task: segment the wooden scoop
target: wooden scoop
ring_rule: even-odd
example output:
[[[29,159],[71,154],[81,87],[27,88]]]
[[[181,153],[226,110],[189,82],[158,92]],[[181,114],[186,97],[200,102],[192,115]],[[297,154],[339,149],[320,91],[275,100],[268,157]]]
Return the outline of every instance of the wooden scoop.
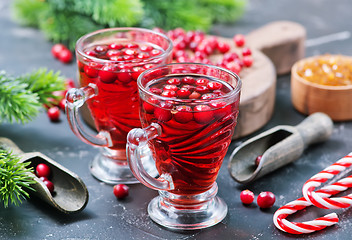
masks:
[[[0,146],[6,149],[10,150],[21,158],[21,162],[31,161],[29,166],[34,168],[40,163],[44,163],[50,167],[52,174],[51,180],[55,186],[55,190],[53,194],[49,191],[44,182],[33,174],[33,178],[36,183],[30,186],[35,190],[30,192],[60,211],[67,214],[79,212],[84,209],[88,202],[89,196],[87,188],[83,182],[76,174],[65,168],[53,160],[39,152],[23,153],[16,144],[9,139],[0,137]]]
[[[333,123],[329,116],[323,113],[314,113],[308,117],[297,126],[287,126],[285,125],[277,126],[258,135],[246,141],[236,148],[232,154],[230,160],[228,167],[230,174],[237,182],[244,183],[249,183],[289,163],[294,161],[300,157],[306,147],[311,144],[323,141],[329,138],[332,133],[333,127]],[[255,164],[255,160],[259,155],[263,155],[257,167]]]

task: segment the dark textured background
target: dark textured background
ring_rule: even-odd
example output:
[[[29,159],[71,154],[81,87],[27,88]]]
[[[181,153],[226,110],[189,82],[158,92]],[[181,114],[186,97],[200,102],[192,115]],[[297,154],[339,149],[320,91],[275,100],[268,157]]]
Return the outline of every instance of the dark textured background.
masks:
[[[298,236],[283,233],[276,229],[272,221],[273,214],[277,208],[301,196],[302,184],[313,175],[345,155],[352,151],[352,122],[335,123],[332,137],[327,142],[313,146],[307,149],[299,160],[249,185],[241,185],[232,180],[227,171],[228,155],[226,158],[217,181],[219,186],[219,195],[227,202],[229,209],[228,215],[220,224],[205,230],[178,233],[169,231],[157,225],[148,218],[146,211],[147,204],[158,193],[139,184],[131,186],[129,197],[123,201],[117,201],[112,192],[112,186],[100,183],[91,176],[88,170],[88,164],[92,157],[97,153],[97,149],[83,143],[73,135],[64,117],[60,123],[54,124],[42,113],[33,121],[27,125],[13,124],[0,124],[0,136],[7,137],[13,140],[25,151],[40,151],[78,174],[87,185],[90,195],[90,200],[85,211],[71,216],[62,215],[37,199],[33,198],[19,207],[0,208],[0,239],[212,239],[294,239],[298,237],[316,239],[349,239],[352,233],[352,213],[350,209],[337,211],[341,221],[336,225],[314,234]],[[348,0],[331,1],[327,0],[283,0],[279,1],[269,0],[250,0],[246,13],[236,24],[215,26],[212,33],[231,38],[236,33],[247,33],[271,21],[282,20],[296,21],[306,27],[308,39],[345,31],[352,32],[351,16],[352,2]],[[20,26],[11,19],[10,0],[0,0],[0,68],[15,76],[29,72],[40,67],[59,70],[67,77],[76,78],[76,64],[64,65],[52,58],[50,51],[52,44],[37,30]],[[293,109],[290,99],[290,75],[278,77],[275,112],[269,123],[257,133],[277,125],[296,125],[305,118]],[[254,204],[248,207],[243,206],[239,199],[240,190],[251,189],[256,195],[263,191],[273,191],[278,199],[273,208],[263,211]],[[305,55],[309,56],[326,53],[352,55],[352,39],[341,40],[309,47]],[[310,220],[331,211],[310,208],[290,219],[298,221]],[[230,147],[229,152],[241,142],[234,141]]]

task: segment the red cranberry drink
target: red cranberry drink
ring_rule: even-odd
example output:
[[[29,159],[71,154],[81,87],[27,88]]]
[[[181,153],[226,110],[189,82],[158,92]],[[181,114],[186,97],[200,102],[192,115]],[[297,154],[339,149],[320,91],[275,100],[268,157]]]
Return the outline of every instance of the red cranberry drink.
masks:
[[[126,135],[133,128],[142,126],[139,119],[139,99],[137,87],[137,79],[140,74],[147,69],[170,62],[172,45],[170,40],[162,34],[145,29],[131,28],[116,28],[114,29],[106,29],[91,33],[78,40],[76,47],[76,52],[80,85],[83,88],[70,90],[67,95],[68,117],[70,125],[74,133],[82,140],[90,144],[102,147],[102,155],[92,162],[91,169],[94,176],[103,181],[111,183],[127,183],[136,181],[128,168],[126,160]],[[100,133],[96,136],[89,134],[79,122],[77,110],[85,100],[95,123],[95,128]],[[123,165],[125,169],[123,174],[121,169],[116,169],[116,164]]]
[[[143,126],[147,126],[154,122],[158,123],[162,130],[162,134],[149,142],[156,164],[159,174],[167,173],[172,177],[175,189],[169,192],[180,194],[196,194],[204,192],[210,189],[214,183],[231,140],[236,121],[238,110],[239,99],[231,103],[226,102],[226,100],[222,101],[221,96],[230,92],[233,88],[230,84],[215,78],[194,76],[190,75],[175,75],[173,76],[152,81],[150,85],[146,87],[147,91],[162,96],[170,98],[170,100],[159,100],[152,96],[142,100],[141,115]]]
[[[231,140],[237,120],[239,105],[241,82],[237,75],[223,68],[203,64],[180,63],[166,65],[145,71],[138,79],[141,106],[140,115],[143,129],[134,129],[127,135],[127,156],[130,167],[137,179],[150,188],[159,190],[160,196],[152,200],[148,207],[148,212],[152,219],[163,226],[178,229],[197,229],[207,227],[215,224],[226,216],[227,206],[220,198],[216,197],[217,185],[215,181]],[[160,178],[156,179],[148,175],[140,158],[141,148],[147,144],[151,150]]]

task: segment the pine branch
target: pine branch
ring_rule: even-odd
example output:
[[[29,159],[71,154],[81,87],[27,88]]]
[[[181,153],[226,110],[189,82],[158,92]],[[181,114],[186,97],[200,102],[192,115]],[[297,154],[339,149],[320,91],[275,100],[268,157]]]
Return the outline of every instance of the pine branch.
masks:
[[[10,122],[8,123],[18,122],[25,123],[33,119],[38,113],[43,104],[47,103],[48,98],[57,98],[52,93],[55,91],[65,90],[63,78],[59,76],[59,73],[53,73],[52,71],[48,71],[44,69],[43,68],[21,77],[15,78],[6,75],[4,71],[0,72],[0,122]]]
[[[27,168],[30,162],[24,162],[26,163],[19,162],[20,158],[12,153],[0,148],[0,201],[2,201],[5,208],[10,204],[18,205],[25,199],[29,197],[29,195],[26,190],[34,190],[30,185],[36,182],[32,179],[32,176],[28,173],[33,172],[33,168]]]
[[[16,19],[16,20],[25,25],[35,27],[39,27],[39,23],[42,18],[41,16],[43,12],[47,11],[47,10],[49,6],[45,1],[41,0],[14,0],[13,4],[13,12]]]

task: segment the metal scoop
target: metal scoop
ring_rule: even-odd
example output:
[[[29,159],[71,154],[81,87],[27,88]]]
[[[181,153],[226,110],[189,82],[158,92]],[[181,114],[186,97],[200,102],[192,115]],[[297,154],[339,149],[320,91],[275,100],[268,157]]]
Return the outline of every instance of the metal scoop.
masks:
[[[333,127],[333,123],[329,116],[323,113],[314,113],[308,117],[297,126],[289,126],[285,125],[277,126],[258,135],[246,141],[234,150],[230,157],[230,161],[228,167],[230,174],[237,182],[244,183],[249,183],[289,163],[294,161],[300,157],[306,147],[311,144],[323,141],[329,138],[332,133]],[[255,160],[260,154],[262,157],[257,167],[255,163]]]
[[[82,180],[74,173],[67,169],[48,157],[39,152],[25,153],[19,149],[17,145],[9,139],[0,137],[0,146],[11,151],[16,154],[21,158],[21,162],[31,161],[29,166],[34,168],[40,163],[44,163],[50,167],[52,174],[52,181],[55,187],[55,191],[52,195],[42,180],[32,174],[36,184],[30,186],[36,191],[30,192],[32,193],[52,206],[62,212],[68,214],[78,212],[84,209],[88,202],[89,195],[86,187]]]

